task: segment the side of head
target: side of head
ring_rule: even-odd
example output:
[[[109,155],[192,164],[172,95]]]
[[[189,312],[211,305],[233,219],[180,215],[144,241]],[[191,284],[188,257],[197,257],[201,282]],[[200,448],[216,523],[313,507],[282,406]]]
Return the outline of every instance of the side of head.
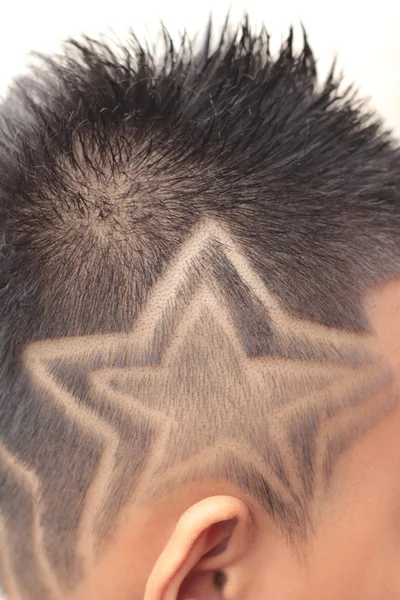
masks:
[[[185,600],[288,598],[349,598],[394,599],[399,590],[400,488],[395,475],[400,468],[397,440],[399,428],[400,320],[400,153],[393,139],[349,91],[342,92],[333,72],[321,88],[317,85],[314,59],[305,37],[303,52],[293,54],[292,35],[274,60],[269,55],[267,34],[253,35],[246,22],[235,36],[224,30],[217,50],[211,50],[209,29],[202,49],[193,53],[187,40],[177,52],[166,35],[166,54],[161,63],[134,40],[121,57],[97,41],[69,42],[64,56],[46,60],[36,77],[19,82],[3,112],[0,145],[0,222],[2,241],[0,264],[0,413],[0,574],[12,600],[108,599]]]

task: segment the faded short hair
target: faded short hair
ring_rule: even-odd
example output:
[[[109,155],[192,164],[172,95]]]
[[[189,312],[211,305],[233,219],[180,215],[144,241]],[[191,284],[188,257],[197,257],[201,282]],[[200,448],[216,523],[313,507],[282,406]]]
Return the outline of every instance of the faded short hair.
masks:
[[[300,53],[293,52],[293,31],[276,56],[270,55],[267,29],[253,34],[247,20],[233,33],[226,23],[218,43],[212,45],[210,24],[201,46],[183,36],[178,48],[164,28],[164,57],[132,37],[114,52],[106,43],[86,38],[68,41],[61,56],[44,57],[29,75],[16,81],[2,109],[0,140],[0,369],[0,493],[1,571],[4,581],[11,577],[25,599],[49,600],[54,586],[69,591],[85,576],[85,559],[79,551],[81,536],[92,537],[95,557],[111,537],[122,509],[130,502],[153,501],[191,480],[225,480],[235,484],[264,507],[292,544],[305,542],[313,528],[311,505],[320,484],[328,486],[335,463],[354,440],[392,407],[393,402],[362,417],[374,392],[391,383],[392,374],[366,344],[372,335],[362,303],[366,290],[400,272],[400,157],[397,142],[351,88],[344,88],[333,67],[324,84],[317,81],[316,64],[306,36]]]

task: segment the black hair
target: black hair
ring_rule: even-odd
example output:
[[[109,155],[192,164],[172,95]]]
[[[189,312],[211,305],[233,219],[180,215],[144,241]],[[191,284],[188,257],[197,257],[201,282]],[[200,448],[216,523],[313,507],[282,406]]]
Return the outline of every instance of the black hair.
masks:
[[[217,45],[211,44],[211,23],[207,28],[203,45],[196,49],[185,35],[177,48],[164,28],[165,55],[159,58],[133,35],[115,51],[104,42],[86,38],[66,42],[63,55],[43,58],[30,74],[16,81],[1,111],[0,150],[0,352],[1,377],[0,410],[0,502],[3,546],[9,567],[25,599],[51,599],[48,572],[62,589],[71,589],[85,573],[77,551],[77,533],[94,474],[99,467],[107,444],[94,427],[79,425],[47,387],[34,382],[34,355],[47,356],[47,340],[129,333],[146,306],[153,291],[203,222],[222,228],[212,236],[209,248],[191,264],[192,283],[184,281],[176,306],[180,307],[199,278],[222,290],[214,293],[230,308],[245,355],[337,361],[340,351],[326,345],[323,352],[295,339],[296,332],[277,333],[268,309],[239,277],[240,268],[223,245],[228,238],[290,320],[313,324],[351,336],[372,334],[361,302],[368,289],[400,272],[400,155],[396,140],[350,87],[344,89],[333,68],[323,85],[318,82],[315,60],[305,33],[302,52],[293,52],[293,31],[275,58],[270,55],[267,29],[252,33],[247,17],[235,33],[226,23]],[[291,540],[310,525],[309,507],[314,488],[314,442],[322,416],[308,405],[300,425],[293,418],[286,427],[299,461],[296,486],[293,482],[273,435],[254,426],[251,440],[276,483],[245,457],[228,455],[224,465],[195,467],[184,481],[204,477],[229,479],[260,502]],[[134,484],[145,473],[154,442],[154,431],[140,410],[129,415],[114,412],[101,392],[94,403],[86,384],[88,365],[82,357],[66,361],[55,346],[53,361],[48,356],[44,372],[62,392],[78,398],[76,411],[105,422],[109,437],[119,431],[118,461],[112,499],[96,522],[98,543],[111,531],[121,508],[134,496]],[[230,415],[197,397],[199,409],[188,416],[193,423],[207,413],[208,424],[221,417],[226,432],[238,435]],[[164,470],[188,460],[196,444],[191,438],[192,449],[166,446]],[[211,347],[217,341],[236,364],[231,344],[220,331],[212,341],[197,324],[196,339]],[[284,402],[297,386],[275,383],[274,402]],[[349,365],[372,362],[353,348],[339,359]],[[105,358],[94,351],[89,371],[105,368]],[[179,484],[171,478],[158,485],[155,497]],[[196,365],[181,366],[183,391]],[[324,471],[332,470],[332,454],[343,452],[332,441]],[[219,363],[218,380],[224,367],[213,355],[201,354],[205,365]],[[218,325],[213,317],[201,315],[198,322]],[[204,438],[210,446],[215,440],[203,426]],[[137,363],[124,354],[123,365]],[[113,355],[113,369],[123,360]],[[330,377],[319,380],[321,390]],[[122,393],[114,381],[109,387]],[[257,427],[265,421],[257,414]],[[252,422],[247,414],[240,423]]]

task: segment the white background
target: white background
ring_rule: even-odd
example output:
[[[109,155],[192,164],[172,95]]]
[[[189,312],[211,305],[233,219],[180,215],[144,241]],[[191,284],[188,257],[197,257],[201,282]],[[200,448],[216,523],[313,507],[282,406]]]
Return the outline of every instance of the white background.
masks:
[[[377,2],[362,0],[339,0],[327,2],[320,0],[230,0],[184,0],[86,0],[10,0],[4,3],[0,23],[0,93],[4,91],[11,77],[22,70],[30,50],[51,51],[58,49],[63,38],[83,32],[93,35],[112,29],[122,37],[130,25],[140,34],[149,33],[153,38],[161,18],[173,34],[186,28],[189,33],[201,31],[214,4],[213,12],[216,24],[222,23],[230,4],[232,23],[239,21],[246,7],[255,26],[263,20],[272,36],[272,49],[276,48],[287,34],[289,25],[294,24],[299,44],[301,40],[300,19],[308,30],[311,45],[319,61],[321,74],[325,73],[333,56],[338,53],[338,66],[344,69],[348,80],[356,81],[362,95],[372,98],[372,103],[396,132],[400,134],[400,0],[381,0]]]
[[[247,8],[251,23],[257,27],[263,20],[271,36],[272,50],[278,48],[282,40],[287,37],[289,25],[294,24],[297,41],[301,45],[300,19],[307,29],[310,43],[317,58],[321,75],[325,75],[334,56],[338,54],[338,68],[343,69],[348,82],[355,81],[362,95],[371,98],[371,105],[377,108],[389,125],[400,136],[400,0],[382,0],[375,2],[356,0],[339,0],[328,2],[320,0],[250,0],[246,2],[219,0],[186,1],[174,0],[150,0],[138,2],[125,0],[8,0],[2,9],[0,23],[0,94],[4,94],[10,79],[24,70],[30,50],[49,52],[58,50],[63,39],[69,36],[76,36],[83,32],[92,36],[112,30],[122,38],[130,26],[142,37],[154,39],[161,18],[174,37],[185,28],[190,35],[203,30],[212,7],[216,26],[222,23],[230,5],[231,22],[236,25]]]

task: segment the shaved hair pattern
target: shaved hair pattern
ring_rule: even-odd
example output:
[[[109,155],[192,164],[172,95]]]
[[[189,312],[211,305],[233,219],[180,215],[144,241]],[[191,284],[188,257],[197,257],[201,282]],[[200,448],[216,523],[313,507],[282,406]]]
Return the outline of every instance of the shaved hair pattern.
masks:
[[[398,397],[390,393],[394,375],[386,364],[368,348],[370,335],[333,330],[320,325],[311,326],[285,314],[230,238],[218,226],[207,224],[185,243],[171,267],[161,279],[130,333],[86,336],[39,341],[27,345],[19,352],[28,385],[43,413],[49,409],[57,415],[63,448],[52,457],[54,477],[48,480],[46,494],[33,485],[26,497],[30,507],[25,516],[31,531],[34,519],[42,524],[42,539],[37,556],[44,552],[50,568],[66,586],[81,576],[80,541],[87,547],[90,538],[94,556],[113,530],[120,509],[130,500],[149,503],[187,482],[204,479],[230,480],[258,500],[292,542],[305,539],[310,521],[310,505],[316,489],[327,489],[336,462],[351,444],[397,405]],[[376,392],[387,388],[386,403],[376,406]],[[24,470],[28,480],[37,475],[32,468]],[[85,456],[84,468],[78,468],[78,457]],[[29,561],[35,560],[31,543]],[[7,480],[15,470],[7,470]]]
[[[374,335],[364,313],[363,297],[368,288],[400,271],[399,231],[400,155],[394,140],[348,91],[341,92],[332,72],[322,89],[318,89],[314,59],[305,36],[303,52],[293,54],[292,33],[276,59],[270,58],[267,31],[255,36],[246,21],[234,35],[225,26],[218,47],[212,52],[209,26],[203,47],[195,54],[185,36],[178,51],[165,31],[167,52],[160,62],[134,39],[121,56],[95,41],[70,42],[63,56],[47,59],[38,77],[19,79],[2,111],[0,150],[0,312],[0,432],[0,577],[25,600],[57,600],[77,585],[111,540],[123,507],[154,503],[187,483],[204,480],[227,481],[238,486],[265,509],[294,548],[305,544],[314,531],[313,507],[328,497],[335,467],[353,444],[398,405],[393,372],[374,348]]]

